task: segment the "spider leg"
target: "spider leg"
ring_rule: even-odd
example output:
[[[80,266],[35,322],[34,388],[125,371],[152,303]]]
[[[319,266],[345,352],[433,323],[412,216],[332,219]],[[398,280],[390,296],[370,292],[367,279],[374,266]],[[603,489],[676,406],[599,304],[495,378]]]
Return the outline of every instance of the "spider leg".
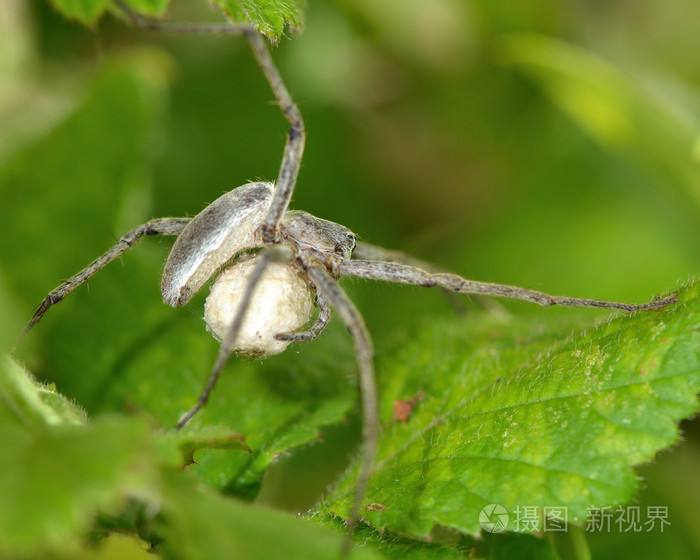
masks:
[[[225,337],[222,341],[214,365],[204,388],[200,394],[195,405],[179,419],[175,427],[178,430],[184,427],[199,410],[205,406],[217,382],[221,372],[227,363],[234,350],[235,342],[248,310],[254,292],[268,265],[272,262],[287,262],[292,259],[293,253],[288,246],[278,245],[260,252],[259,260],[250,275],[239,306]]]
[[[359,371],[359,378],[362,402],[364,451],[354,497],[353,505],[348,520],[351,532],[355,521],[359,515],[362,500],[366,492],[376,452],[378,433],[378,415],[377,392],[373,358],[373,350],[371,338],[361,315],[351,300],[320,262],[313,260],[305,263],[310,278],[319,291],[334,308],[353,336]],[[343,556],[348,553],[351,542],[347,540],[342,552]]]
[[[398,263],[433,272],[442,272],[439,268],[432,264],[414,257],[401,251],[392,250],[365,242],[357,241],[355,248],[352,254],[353,260],[360,260],[390,262]]]
[[[337,269],[341,276],[349,276],[430,287],[439,287],[462,294],[480,294],[535,303],[542,306],[593,307],[611,309],[619,309],[631,312],[641,310],[660,310],[667,306],[677,302],[675,293],[658,300],[642,304],[630,304],[592,299],[555,296],[541,292],[513,286],[474,281],[449,273],[434,273],[418,268],[398,263],[373,261],[350,260],[341,262]]]
[[[276,187],[272,202],[264,223],[263,234],[265,241],[270,242],[277,240],[279,225],[290,203],[298,175],[305,145],[305,128],[301,113],[291,96],[272,58],[268,48],[259,32],[250,25],[233,23],[215,24],[174,24],[153,22],[135,13],[121,0],[115,2],[132,23],[147,30],[178,33],[217,34],[245,35],[254,56],[267,80],[281,110],[290,127],[276,183]]]
[[[41,319],[50,308],[61,301],[69,294],[82,284],[86,282],[99,271],[128,250],[144,235],[178,235],[184,228],[191,218],[160,218],[148,222],[133,229],[127,233],[110,249],[76,274],[61,284],[47,295],[41,303],[18,339],[17,345],[26,335]]]
[[[302,341],[310,341],[317,338],[329,323],[331,316],[331,310],[326,300],[321,293],[317,293],[317,304],[320,309],[319,315],[313,325],[306,331],[294,333],[281,333],[274,336],[277,340],[301,342]]]
[[[431,263],[418,259],[400,251],[392,250],[375,245],[363,242],[357,242],[356,246],[353,252],[352,256],[354,260],[359,260],[389,262],[397,263],[424,270],[433,273],[441,273],[445,271]],[[474,299],[478,305],[494,314],[501,315],[508,315],[507,310],[499,303],[487,297],[477,295]],[[463,300],[449,289],[443,287],[443,293],[456,314],[460,315],[467,312],[467,308]]]
[[[290,127],[271,205],[265,220],[263,235],[264,239],[269,242],[276,240],[280,223],[290,203],[298,175],[305,145],[305,128],[301,113],[287,89],[281,76],[272,59],[268,49],[259,33],[255,32],[247,32],[246,36],[256,59],[267,79],[286,120],[290,123]]]

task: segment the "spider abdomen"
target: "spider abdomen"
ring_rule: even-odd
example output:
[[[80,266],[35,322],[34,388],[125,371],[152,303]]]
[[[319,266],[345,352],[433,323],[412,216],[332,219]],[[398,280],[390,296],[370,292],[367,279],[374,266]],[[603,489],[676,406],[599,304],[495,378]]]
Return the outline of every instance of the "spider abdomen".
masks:
[[[314,304],[314,291],[299,268],[293,264],[272,262],[266,268],[255,289],[234,345],[235,353],[260,357],[282,353],[291,341],[276,340],[275,335],[299,331],[309,322]],[[224,339],[238,309],[249,278],[259,259],[258,255],[249,255],[241,258],[231,266],[222,271],[213,284],[205,305],[205,318],[207,329],[220,342]]]
[[[258,231],[262,225],[272,199],[274,183],[251,183],[237,188],[222,195],[191,220],[176,240],[165,265],[161,285],[161,289],[164,301],[174,307],[186,304],[201,287],[227,262],[241,251],[262,246],[262,238]]]

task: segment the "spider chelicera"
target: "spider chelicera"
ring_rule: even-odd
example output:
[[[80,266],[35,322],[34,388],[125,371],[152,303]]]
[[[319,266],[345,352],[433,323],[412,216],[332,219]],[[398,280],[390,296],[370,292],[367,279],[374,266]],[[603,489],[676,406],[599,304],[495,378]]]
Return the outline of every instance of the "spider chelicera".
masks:
[[[145,29],[180,32],[239,34],[246,37],[290,127],[276,183],[260,182],[243,185],[221,196],[193,218],[156,218],[128,232],[108,251],[48,294],[24,329],[24,336],[53,306],[146,235],[177,235],[163,272],[161,290],[165,302],[175,307],[186,304],[217,272],[205,308],[206,327],[222,344],[207,382],[195,405],[175,425],[180,430],[206,403],[231,353],[265,356],[282,352],[291,342],[315,339],[329,322],[333,308],[353,336],[359,372],[363,425],[364,451],[350,523],[358,516],[360,504],[366,491],[377,444],[378,430],[377,400],[371,338],[359,311],[336,281],[347,276],[444,289],[461,294],[480,294],[526,301],[545,306],[599,307],[629,311],[658,310],[676,301],[674,296],[639,305],[557,296],[518,287],[474,281],[450,273],[438,272],[403,254],[356,241],[356,237],[347,227],[312,216],[305,212],[288,210],[304,150],[305,132],[301,113],[289,94],[260,34],[250,26],[234,24],[199,26],[152,23],[131,12],[123,3],[116,2],[132,22]],[[317,318],[307,330],[314,304],[321,308]]]

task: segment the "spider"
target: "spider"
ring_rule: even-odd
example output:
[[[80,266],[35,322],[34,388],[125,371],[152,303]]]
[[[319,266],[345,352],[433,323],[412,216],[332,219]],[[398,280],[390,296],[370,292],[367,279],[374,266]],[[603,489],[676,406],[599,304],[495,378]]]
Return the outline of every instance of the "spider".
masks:
[[[245,184],[221,196],[193,218],[156,218],[129,231],[109,250],[46,296],[22,333],[22,338],[56,304],[145,236],[160,235],[177,236],[162,274],[161,290],[164,302],[174,307],[186,304],[215,275],[205,306],[206,328],[221,342],[218,354],[206,384],[194,406],[180,418],[175,428],[182,429],[207,402],[225,364],[233,353],[264,356],[281,353],[290,343],[314,340],[329,322],[333,308],[352,335],[357,360],[362,408],[364,450],[349,526],[358,516],[361,501],[365,496],[377,445],[378,431],[377,395],[371,338],[359,311],[337,282],[346,276],[428,287],[438,287],[460,294],[478,294],[520,300],[546,306],[595,307],[630,311],[659,310],[677,301],[673,295],[640,305],[557,296],[518,287],[469,280],[455,274],[440,272],[406,255],[357,241],[351,229],[301,211],[288,210],[305,145],[305,131],[301,113],[292,99],[260,34],[250,26],[231,23],[200,26],[156,23],[145,20],[119,1],[115,2],[133,23],[145,29],[176,32],[237,34],[245,36],[290,127],[276,183],[260,182]],[[312,325],[304,330],[310,321],[314,304],[321,310]]]

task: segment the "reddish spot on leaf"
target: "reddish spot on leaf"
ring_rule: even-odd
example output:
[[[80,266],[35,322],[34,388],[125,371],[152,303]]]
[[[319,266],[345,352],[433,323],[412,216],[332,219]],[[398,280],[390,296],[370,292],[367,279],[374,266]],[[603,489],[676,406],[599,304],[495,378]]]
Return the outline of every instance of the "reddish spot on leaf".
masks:
[[[425,395],[421,392],[411,399],[407,401],[397,400],[394,401],[393,412],[393,417],[395,421],[400,421],[405,423],[409,418],[416,403],[423,399]]]

